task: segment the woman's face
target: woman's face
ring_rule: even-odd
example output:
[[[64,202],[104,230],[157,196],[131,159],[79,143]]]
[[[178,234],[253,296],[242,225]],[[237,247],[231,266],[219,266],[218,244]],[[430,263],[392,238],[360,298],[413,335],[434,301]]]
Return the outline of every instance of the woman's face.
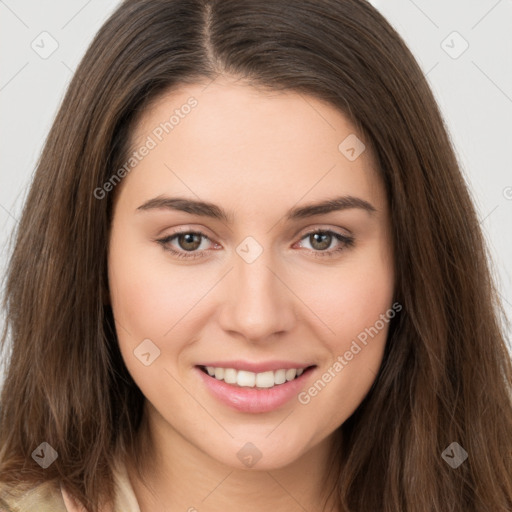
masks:
[[[293,93],[264,93],[226,78],[209,84],[187,85],[163,97],[144,113],[134,132],[132,160],[127,160],[126,174],[117,189],[109,251],[109,287],[121,352],[127,367],[148,402],[148,412],[157,440],[179,440],[197,453],[233,467],[267,469],[283,467],[314,449],[327,446],[332,434],[358,407],[376,378],[383,355],[392,307],[394,281],[388,206],[369,148],[365,149],[360,135],[338,110],[310,96]]]

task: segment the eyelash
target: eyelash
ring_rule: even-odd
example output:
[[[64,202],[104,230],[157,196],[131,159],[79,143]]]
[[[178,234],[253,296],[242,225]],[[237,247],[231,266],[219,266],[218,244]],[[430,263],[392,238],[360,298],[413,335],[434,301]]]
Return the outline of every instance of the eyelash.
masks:
[[[173,249],[168,246],[170,242],[179,236],[185,234],[198,235],[207,240],[212,241],[209,237],[201,232],[197,231],[181,231],[176,233],[154,241],[161,245],[163,249],[171,253],[172,255],[182,259],[192,259],[201,258],[204,251],[178,251]],[[332,235],[336,239],[344,244],[333,250],[325,250],[321,251],[317,250],[307,250],[313,253],[314,257],[322,258],[334,256],[346,248],[354,245],[354,238],[331,230],[323,230],[319,229],[307,233],[299,240],[302,240],[315,234],[327,234]]]

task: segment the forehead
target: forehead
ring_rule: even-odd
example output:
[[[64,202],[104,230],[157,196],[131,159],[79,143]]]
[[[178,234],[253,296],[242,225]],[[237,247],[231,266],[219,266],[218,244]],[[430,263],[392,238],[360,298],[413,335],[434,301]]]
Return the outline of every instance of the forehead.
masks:
[[[134,151],[148,144],[151,148],[124,180],[140,196],[175,192],[176,187],[185,192],[214,199],[236,201],[236,197],[257,197],[258,190],[265,190],[267,197],[296,202],[306,193],[312,201],[318,193],[323,197],[330,192],[374,197],[381,192],[373,157],[363,137],[338,109],[317,98],[292,91],[264,91],[230,79],[222,78],[213,82],[183,85],[158,97],[142,114],[132,133],[131,146]],[[356,158],[345,150],[354,148],[360,155]]]

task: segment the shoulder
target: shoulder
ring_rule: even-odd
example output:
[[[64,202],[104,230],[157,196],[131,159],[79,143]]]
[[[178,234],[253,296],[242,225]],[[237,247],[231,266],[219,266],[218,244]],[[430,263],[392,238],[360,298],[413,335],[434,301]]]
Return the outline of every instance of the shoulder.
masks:
[[[0,512],[82,512],[86,510],[69,494],[55,482],[47,482],[34,486],[25,483],[13,484],[7,484],[0,481]],[[113,509],[104,506],[104,510],[114,510],[118,512],[141,512],[131,484],[127,469],[124,463],[118,461],[114,470],[115,492],[115,502]]]
[[[63,499],[60,487],[54,483],[47,482],[31,487],[26,484],[7,484],[0,481],[0,512],[68,512]]]

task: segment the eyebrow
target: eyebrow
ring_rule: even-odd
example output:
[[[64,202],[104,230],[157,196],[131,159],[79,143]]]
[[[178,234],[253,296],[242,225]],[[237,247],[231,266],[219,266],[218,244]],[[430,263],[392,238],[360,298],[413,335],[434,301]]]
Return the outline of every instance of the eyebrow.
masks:
[[[148,211],[165,209],[184,212],[200,216],[208,217],[219,220],[226,223],[232,223],[234,216],[215,204],[208,202],[176,197],[158,196],[147,201],[137,208],[137,211]],[[332,212],[356,208],[361,209],[372,215],[377,209],[367,201],[357,197],[347,195],[290,209],[286,215],[286,220],[292,221]]]

